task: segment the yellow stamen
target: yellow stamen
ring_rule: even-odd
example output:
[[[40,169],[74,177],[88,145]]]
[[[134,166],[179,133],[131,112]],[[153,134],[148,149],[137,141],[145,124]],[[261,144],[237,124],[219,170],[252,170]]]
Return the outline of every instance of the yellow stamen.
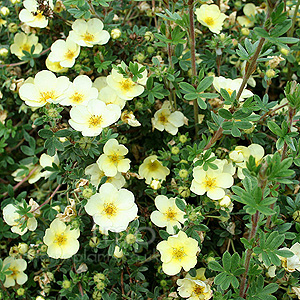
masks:
[[[181,260],[185,255],[186,257],[186,255],[183,248],[173,248],[173,258],[178,259],[176,260]]]
[[[70,98],[72,102],[77,103],[77,104],[82,102],[83,98],[83,95],[77,92],[75,92]]]
[[[158,161],[154,161],[152,162],[148,165],[148,169],[153,172],[154,171],[156,171],[160,166],[160,165]]]
[[[226,88],[226,90],[230,96],[231,96],[234,90],[230,89],[231,88]]]
[[[56,234],[55,238],[54,243],[56,243],[60,246],[64,245],[67,240],[67,239],[64,235],[64,233],[60,233],[62,234]]]
[[[87,32],[83,35],[82,36],[83,40],[87,42],[90,42],[94,40],[94,35],[91,34]]]
[[[177,214],[172,208],[169,208],[167,212],[165,212],[165,214],[168,220],[174,220]]]
[[[215,178],[211,178],[207,176],[206,175],[205,182],[205,187],[209,189],[210,189],[215,186],[216,182],[216,179]]]
[[[116,206],[112,203],[108,203],[110,204],[105,204],[104,207],[104,211],[108,217],[112,217],[112,216],[116,215],[117,211],[117,210]]]
[[[212,26],[215,22],[213,18],[211,17],[206,17],[204,20],[204,21],[208,26]]]
[[[48,102],[49,98],[50,100],[54,100],[56,99],[55,92],[53,91],[49,91],[45,92],[40,92],[40,102]]]
[[[121,84],[121,89],[125,91],[127,91],[131,90],[134,85],[134,82],[129,78],[127,78],[121,81],[123,82],[119,83]]]
[[[203,295],[204,289],[204,287],[196,284],[194,288],[193,289],[193,293],[196,295],[194,296],[198,296]]]
[[[94,115],[92,116],[91,116],[88,122],[89,123],[89,127],[96,127],[100,125],[101,124],[103,120],[102,121],[102,116]]]
[[[75,56],[75,52],[70,50],[68,50],[65,54],[64,56],[65,58],[70,60],[74,58]]]

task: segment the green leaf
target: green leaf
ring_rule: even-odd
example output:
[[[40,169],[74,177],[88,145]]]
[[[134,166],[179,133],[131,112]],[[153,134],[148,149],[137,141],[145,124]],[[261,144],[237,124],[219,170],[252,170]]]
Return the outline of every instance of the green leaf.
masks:
[[[196,93],[196,90],[192,85],[185,82],[180,82],[182,83],[179,83],[180,88],[182,89],[187,93]]]
[[[281,129],[276,123],[272,121],[268,121],[267,124],[268,128],[275,134],[281,137],[283,136],[283,133]]]
[[[207,108],[207,105],[205,101],[198,97],[197,100],[197,102],[200,108],[204,110]]]
[[[211,270],[219,272],[223,272],[224,269],[222,267],[218,262],[214,261],[210,261],[208,265],[209,269],[211,269]]]
[[[182,199],[178,198],[176,198],[175,201],[176,206],[182,211],[185,211],[186,205]]]
[[[232,114],[226,109],[221,108],[221,109],[218,110],[218,114],[223,118],[227,120],[233,119],[232,118]]]
[[[214,78],[215,77],[209,76],[211,77],[206,77],[201,81],[197,87],[197,92],[200,93],[204,91],[209,87],[212,85]]]
[[[47,129],[40,129],[38,133],[41,138],[48,139],[48,138],[53,136],[54,134],[51,130]]]
[[[222,260],[223,266],[225,271],[230,272],[231,266],[231,256],[227,250],[223,255]]]

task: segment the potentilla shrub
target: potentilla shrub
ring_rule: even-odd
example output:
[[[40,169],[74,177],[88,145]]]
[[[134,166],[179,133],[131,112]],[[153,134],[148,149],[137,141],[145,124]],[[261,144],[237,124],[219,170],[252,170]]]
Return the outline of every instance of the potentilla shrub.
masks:
[[[0,299],[102,299],[106,300],[139,299],[242,300],[300,299],[300,208],[299,185],[300,150],[299,133],[300,87],[297,81],[300,74],[300,22],[299,1],[194,1],[24,0],[1,1],[0,16],[0,200]]]

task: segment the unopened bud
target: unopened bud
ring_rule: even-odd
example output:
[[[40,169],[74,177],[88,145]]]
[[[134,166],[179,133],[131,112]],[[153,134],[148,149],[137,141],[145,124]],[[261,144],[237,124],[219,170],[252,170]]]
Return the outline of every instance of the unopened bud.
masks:
[[[111,31],[111,35],[112,39],[117,39],[121,37],[121,33],[122,33],[120,29],[116,28]]]

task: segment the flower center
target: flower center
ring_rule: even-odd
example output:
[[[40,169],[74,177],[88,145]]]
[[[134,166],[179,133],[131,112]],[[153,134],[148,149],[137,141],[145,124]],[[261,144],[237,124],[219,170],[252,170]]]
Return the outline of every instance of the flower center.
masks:
[[[82,102],[83,98],[83,95],[77,92],[75,92],[70,98],[72,102],[77,103],[77,104],[81,102]]]
[[[104,207],[104,211],[109,218],[115,215],[116,215],[117,211],[117,209],[115,205],[112,203],[108,203],[110,204],[105,204]]]
[[[29,52],[30,52],[31,47],[27,44],[24,44],[22,48],[22,50]]]
[[[54,243],[56,243],[60,246],[64,245],[67,240],[67,239],[64,235],[64,233],[60,233],[62,234],[56,234],[55,237]]]
[[[173,258],[178,259],[176,260],[180,260],[185,256],[187,255],[185,253],[183,247],[179,248],[173,248]]]
[[[177,214],[172,208],[169,208],[167,212],[165,212],[165,214],[168,220],[174,220]]]
[[[133,81],[129,78],[127,78],[121,81],[121,89],[125,91],[127,91],[131,90],[131,89],[134,85]]]
[[[194,288],[193,289],[193,293],[196,295],[194,296],[199,296],[203,294],[204,290],[204,287],[196,284]]]
[[[43,102],[48,102],[48,100],[54,100],[56,99],[55,92],[53,91],[49,91],[45,92],[40,92],[40,101]]]
[[[110,160],[114,163],[118,163],[119,161],[123,159],[123,156],[119,156],[119,155],[115,153],[111,155],[109,155]]]
[[[211,26],[215,23],[213,18],[211,17],[206,17],[204,20],[205,23],[209,26]]]
[[[207,176],[206,175],[205,182],[205,187],[209,189],[213,188],[215,185],[216,180],[215,178],[211,178]]]
[[[43,13],[39,11],[38,10],[35,14],[35,19],[40,20],[44,17]]]
[[[153,172],[157,170],[159,167],[159,163],[156,161],[151,162],[148,166],[148,169]]]
[[[90,42],[94,40],[94,35],[91,34],[87,32],[83,35],[82,36],[84,41]]]
[[[231,96],[234,90],[233,90],[229,88],[224,89],[227,91],[230,96]]]
[[[164,124],[167,123],[167,117],[165,115],[161,114],[159,117],[159,121]]]
[[[92,116],[91,116],[88,122],[89,123],[89,127],[94,127],[99,126],[102,122],[102,116],[94,115]]]
[[[12,273],[8,276],[16,277],[19,272],[19,270],[18,270],[14,267],[10,267],[12,268],[8,268]]]
[[[66,55],[64,55],[66,59],[70,59],[70,60],[74,58],[75,56],[75,52],[70,50],[69,50],[64,54]]]

